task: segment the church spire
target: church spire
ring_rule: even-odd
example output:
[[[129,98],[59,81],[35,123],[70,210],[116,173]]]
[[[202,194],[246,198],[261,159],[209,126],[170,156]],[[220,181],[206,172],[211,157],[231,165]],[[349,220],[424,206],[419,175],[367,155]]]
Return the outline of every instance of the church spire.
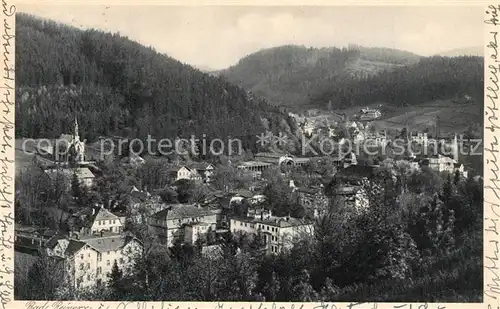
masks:
[[[79,139],[79,130],[77,118],[75,115],[74,130],[74,135],[75,139]]]

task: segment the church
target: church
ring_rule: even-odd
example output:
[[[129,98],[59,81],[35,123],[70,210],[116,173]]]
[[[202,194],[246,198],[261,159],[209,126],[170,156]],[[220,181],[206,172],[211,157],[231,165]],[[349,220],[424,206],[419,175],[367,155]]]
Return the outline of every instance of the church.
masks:
[[[54,162],[52,163],[65,164],[74,163],[76,164],[85,162],[85,142],[80,140],[78,122],[76,116],[75,118],[73,132],[72,134],[63,134],[52,142],[46,141],[46,144],[38,143],[37,150],[39,160],[46,160]]]

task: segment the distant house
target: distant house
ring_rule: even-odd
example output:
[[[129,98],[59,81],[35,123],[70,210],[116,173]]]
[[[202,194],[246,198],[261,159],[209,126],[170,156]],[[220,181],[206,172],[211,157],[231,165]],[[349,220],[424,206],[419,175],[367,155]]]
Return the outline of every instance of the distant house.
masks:
[[[159,195],[152,195],[146,191],[140,191],[134,186],[128,196],[127,214],[129,219],[136,223],[147,223],[147,217],[151,214],[157,213],[168,206],[164,203]]]
[[[270,152],[260,152],[256,154],[255,153],[254,159],[257,161],[268,163],[276,165],[280,164],[279,163],[281,158],[286,156],[283,154],[276,153]]]
[[[322,212],[327,208],[328,204],[328,199],[324,192],[323,187],[297,187],[293,186],[293,190],[297,195],[299,204],[304,207],[306,211],[310,211],[313,213],[316,211]]]
[[[56,231],[52,230],[48,228],[44,228],[33,226],[29,226],[21,225],[16,223],[14,229],[14,241],[16,246],[20,246],[33,249],[42,247],[48,240],[56,234]]]
[[[89,168],[85,167],[80,167],[76,168],[66,168],[48,169],[44,171],[48,176],[52,182],[61,182],[65,184],[68,190],[71,186],[72,177],[73,178],[75,174],[80,184],[88,188],[94,187],[95,181],[95,175],[91,172]]]
[[[438,154],[434,156],[423,159],[420,163],[420,167],[428,167],[432,169],[437,172],[445,172],[454,173],[458,171],[460,174],[467,178],[468,177],[468,173],[465,169],[464,165],[456,162],[457,161],[449,157]]]
[[[429,134],[425,133],[418,132],[418,133],[414,135],[412,134],[410,137],[410,141],[423,145],[428,145],[429,141],[428,135]]]
[[[252,175],[254,179],[258,179],[261,175],[261,173],[272,165],[271,163],[259,161],[244,161],[246,162],[241,162],[237,167],[238,169],[248,171],[253,173]]]
[[[171,174],[172,173],[176,180],[185,179],[189,180],[198,181],[210,182],[214,174],[215,168],[212,164],[204,163],[189,163],[191,164],[184,165],[170,169]]]
[[[354,209],[358,212],[362,212],[362,211],[367,209],[369,205],[369,201],[367,193],[365,189],[360,186],[352,186],[346,185],[348,186],[342,186],[334,190],[332,195],[336,198],[339,198],[340,202],[346,206]]]
[[[151,216],[149,221],[149,225],[154,233],[158,236],[160,240],[164,242],[169,246],[173,246],[176,241],[181,241],[185,240],[185,228],[189,223],[188,234],[193,232],[193,230],[198,231],[203,229],[197,227],[193,229],[193,223],[205,223],[209,225],[211,229],[215,230],[217,221],[217,215],[209,209],[193,205],[175,204],[177,205],[169,205],[169,207]]]
[[[375,109],[365,108],[361,110],[360,120],[366,121],[367,120],[373,120],[378,118],[382,115],[380,111],[377,109]]]

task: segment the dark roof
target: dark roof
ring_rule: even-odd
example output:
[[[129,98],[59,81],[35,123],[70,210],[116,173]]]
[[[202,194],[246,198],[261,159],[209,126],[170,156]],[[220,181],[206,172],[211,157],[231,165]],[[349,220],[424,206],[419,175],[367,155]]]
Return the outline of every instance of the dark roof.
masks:
[[[62,239],[66,239],[67,238],[61,235],[54,235],[54,236],[49,239],[49,241],[44,245],[48,248],[52,249],[57,245],[58,241]]]
[[[338,171],[336,175],[337,176],[347,176],[365,178],[363,177],[371,178],[374,176],[376,167],[378,166],[360,165],[351,165],[347,167]]]
[[[196,207],[198,206],[192,205],[177,204],[175,205],[171,205],[167,208],[156,213],[152,217],[159,219],[165,219],[169,220],[176,219],[188,218],[204,216],[212,215],[213,213],[209,209],[201,208]]]
[[[82,239],[82,242],[84,242],[93,248],[100,252],[116,251],[119,249],[124,247],[133,240],[136,238],[127,235],[117,234],[109,236],[101,237],[95,236],[88,238]]]
[[[68,247],[67,247],[65,252],[66,256],[70,257],[74,255],[82,248],[86,245],[86,243],[79,241],[71,239],[69,241]]]

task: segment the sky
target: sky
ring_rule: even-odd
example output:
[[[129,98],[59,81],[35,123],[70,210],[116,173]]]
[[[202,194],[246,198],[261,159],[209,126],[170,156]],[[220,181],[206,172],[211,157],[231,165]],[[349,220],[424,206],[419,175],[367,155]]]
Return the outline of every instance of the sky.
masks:
[[[315,47],[345,46],[350,43],[371,47],[385,47],[406,50],[424,56],[428,56],[458,48],[483,46],[483,6],[455,7],[430,6],[426,7],[406,7],[384,6],[370,7],[348,6],[283,6],[279,7],[249,6],[167,6],[143,5],[139,6],[113,5],[53,4],[36,4],[24,5],[19,3],[16,10],[50,19],[84,29],[96,28],[126,36],[145,45],[152,46],[157,50],[181,61],[203,69],[223,69],[235,64],[243,57],[261,49],[288,44],[294,44]]]

